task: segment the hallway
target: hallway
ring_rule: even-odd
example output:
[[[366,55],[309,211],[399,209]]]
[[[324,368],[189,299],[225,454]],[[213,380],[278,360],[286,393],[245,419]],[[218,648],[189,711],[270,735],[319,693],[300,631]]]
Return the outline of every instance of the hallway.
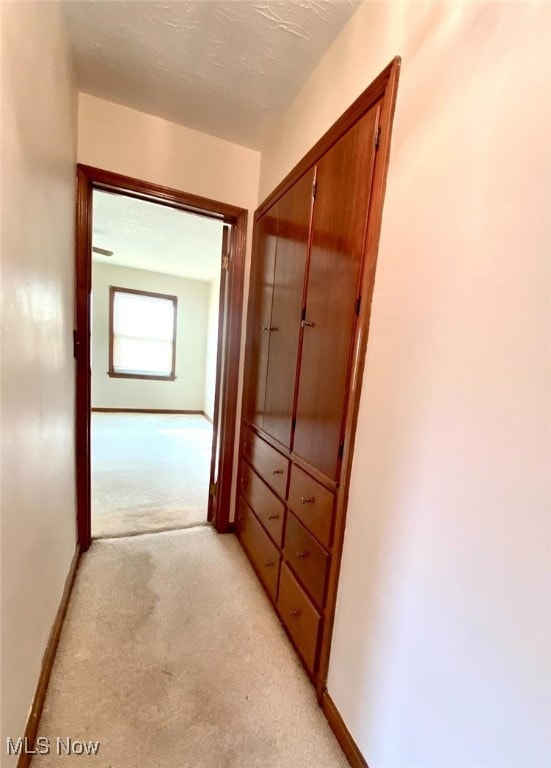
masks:
[[[551,339],[550,265],[551,241],[551,3],[540,0],[393,0],[322,0],[121,2],[0,2],[2,253],[0,724],[1,768],[29,768],[35,736],[100,741],[99,756],[34,755],[34,768],[181,768],[311,768],[346,765],[335,738],[353,768],[551,768]],[[155,468],[108,492],[133,532],[108,516],[90,548],[90,409],[204,410],[216,392],[220,404],[212,495],[215,526],[162,519],[163,533],[139,530],[154,508],[159,520],[178,497]],[[209,217],[223,232],[214,272],[204,275],[200,238],[187,241],[198,270],[184,277],[164,270],[179,232],[163,225],[165,247],[156,247],[144,217],[130,214],[151,204],[163,220],[178,212]],[[203,337],[217,339],[214,309],[224,309],[227,322],[217,325],[230,342],[219,387],[179,394],[195,371],[213,370],[212,342],[193,370],[188,362],[201,328],[176,280],[205,283],[195,291]],[[116,308],[131,291],[143,291],[167,321],[123,333]],[[128,211],[135,247],[123,245],[123,228],[99,215],[108,198]],[[231,518],[281,609],[276,615],[235,536],[225,533]],[[125,365],[118,353],[135,345],[156,349],[160,359]],[[322,711],[299,658],[316,671]],[[278,616],[287,618],[297,646],[284,635]],[[131,511],[137,495],[147,497],[142,512]]]
[[[94,542],[82,559],[69,606],[39,728],[39,735],[51,737],[53,746],[57,736],[101,742],[98,757],[92,757],[94,766],[124,768],[253,768],[336,768],[348,765],[316,701],[315,693],[234,535],[217,535],[209,526],[184,530]],[[35,756],[32,768],[56,767],[60,760],[53,747],[51,756]],[[63,766],[87,765],[86,757],[63,755]]]

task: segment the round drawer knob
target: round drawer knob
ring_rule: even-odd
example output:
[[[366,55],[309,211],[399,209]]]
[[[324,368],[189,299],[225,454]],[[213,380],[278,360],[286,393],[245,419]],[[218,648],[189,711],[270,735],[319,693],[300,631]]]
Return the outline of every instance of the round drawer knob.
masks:
[[[291,616],[298,617],[300,614],[301,613],[300,610],[291,610],[290,613]]]
[[[301,497],[301,500],[302,504],[310,504],[315,502],[315,498],[313,497]]]

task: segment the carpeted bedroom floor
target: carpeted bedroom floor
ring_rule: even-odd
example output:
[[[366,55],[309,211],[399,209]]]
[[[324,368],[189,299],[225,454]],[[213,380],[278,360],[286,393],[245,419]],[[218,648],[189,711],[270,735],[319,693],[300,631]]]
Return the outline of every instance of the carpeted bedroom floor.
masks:
[[[110,413],[92,412],[92,537],[99,538],[181,528],[206,523],[212,437],[212,426],[203,415]]]
[[[35,756],[31,768],[77,767],[116,768],[344,768],[348,764],[318,706],[313,690],[236,538],[203,526],[179,531],[96,541],[82,558],[68,610],[38,732],[41,737],[100,741],[98,756]]]

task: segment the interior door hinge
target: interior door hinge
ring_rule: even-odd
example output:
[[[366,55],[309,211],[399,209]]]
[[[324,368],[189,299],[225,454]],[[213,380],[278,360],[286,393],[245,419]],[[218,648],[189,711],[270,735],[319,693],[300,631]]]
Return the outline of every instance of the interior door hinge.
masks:
[[[315,199],[317,195],[318,187],[318,183],[317,179],[313,182],[312,189],[312,195],[313,199]]]
[[[210,497],[214,497],[216,493],[216,483],[211,483],[209,486],[209,495]]]
[[[355,313],[358,317],[360,311],[361,301],[361,295],[357,297],[355,304]]]
[[[222,269],[226,271],[229,270],[230,262],[230,258],[229,254],[227,254],[222,257]]]
[[[296,418],[293,418],[291,422],[291,426],[293,432],[294,431],[296,427]]]
[[[339,444],[338,455],[339,460],[343,458],[344,450],[344,442],[342,442]]]
[[[381,127],[379,126],[378,125],[377,130],[375,136],[375,149],[378,150],[379,148],[380,143]]]

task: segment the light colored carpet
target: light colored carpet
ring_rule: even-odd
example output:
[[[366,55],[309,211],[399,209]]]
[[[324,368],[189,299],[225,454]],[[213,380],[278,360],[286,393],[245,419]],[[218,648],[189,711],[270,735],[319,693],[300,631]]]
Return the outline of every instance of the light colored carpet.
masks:
[[[343,768],[348,765],[316,701],[315,693],[234,535],[217,535],[210,527],[94,542],[81,562],[53,670],[38,735],[101,741],[98,757],[40,756],[33,758],[32,768],[87,766],[121,768]]]
[[[93,412],[92,418],[92,536],[96,538],[181,528],[206,522],[212,437],[212,426],[202,415],[103,413]]]

